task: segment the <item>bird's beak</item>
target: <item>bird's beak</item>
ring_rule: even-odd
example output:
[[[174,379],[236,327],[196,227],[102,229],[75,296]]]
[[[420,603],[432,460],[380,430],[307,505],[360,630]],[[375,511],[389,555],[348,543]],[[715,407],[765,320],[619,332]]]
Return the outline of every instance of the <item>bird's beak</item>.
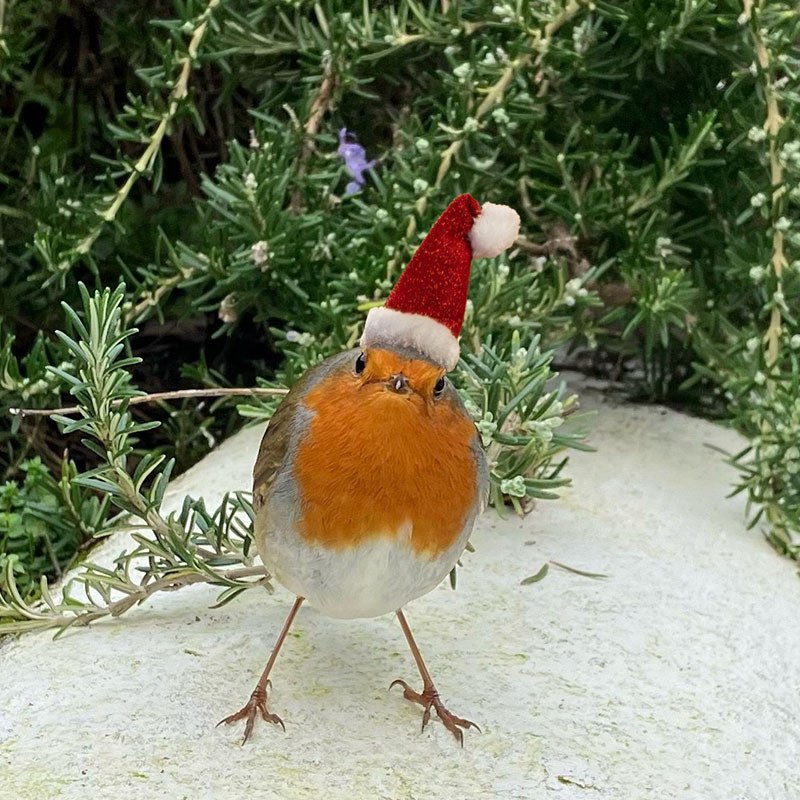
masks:
[[[404,394],[408,392],[410,388],[407,378],[401,373],[397,373],[389,376],[389,377],[385,384],[390,391],[400,394]]]

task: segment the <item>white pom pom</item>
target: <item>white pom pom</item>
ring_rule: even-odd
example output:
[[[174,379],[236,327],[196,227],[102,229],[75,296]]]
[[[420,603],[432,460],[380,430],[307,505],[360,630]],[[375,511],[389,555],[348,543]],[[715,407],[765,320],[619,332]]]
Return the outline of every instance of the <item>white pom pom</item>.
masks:
[[[469,234],[472,250],[473,259],[496,256],[513,244],[519,234],[520,218],[517,212],[508,206],[490,203],[482,205],[481,213],[475,220]]]

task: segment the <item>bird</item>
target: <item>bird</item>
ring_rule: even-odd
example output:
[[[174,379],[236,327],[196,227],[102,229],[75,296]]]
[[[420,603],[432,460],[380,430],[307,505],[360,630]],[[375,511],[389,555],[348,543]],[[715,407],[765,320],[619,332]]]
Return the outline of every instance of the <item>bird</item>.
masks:
[[[423,660],[402,608],[435,588],[449,575],[462,553],[489,492],[487,463],[476,427],[447,374],[458,364],[460,349],[458,339],[465,312],[471,260],[498,255],[516,240],[521,220],[509,206],[487,203],[482,206],[467,193],[455,198],[430,228],[383,305],[369,310],[358,347],[334,355],[308,370],[291,388],[274,413],[263,436],[253,473],[254,544],[267,570],[295,599],[259,680],[244,708],[220,721],[219,725],[244,721],[243,744],[249,739],[258,718],[286,729],[281,718],[269,708],[270,675],[281,646],[303,602],[332,619],[368,618],[395,613],[421,677],[421,690],[398,678],[389,687],[402,686],[404,698],[422,705],[422,730],[434,714],[463,747],[463,731],[479,726],[447,710]]]

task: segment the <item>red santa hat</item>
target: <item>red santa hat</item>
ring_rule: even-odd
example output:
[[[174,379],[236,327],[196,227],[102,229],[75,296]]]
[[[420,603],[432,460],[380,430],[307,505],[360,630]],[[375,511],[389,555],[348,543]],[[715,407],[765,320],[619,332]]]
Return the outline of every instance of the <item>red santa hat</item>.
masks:
[[[508,206],[486,203],[481,207],[469,194],[463,194],[454,199],[431,229],[404,270],[384,306],[370,309],[360,344],[365,348],[387,345],[406,347],[417,351],[449,370],[455,367],[460,357],[458,340],[466,305],[471,260],[475,258],[494,257],[510,246],[517,238],[520,222],[518,213]]]

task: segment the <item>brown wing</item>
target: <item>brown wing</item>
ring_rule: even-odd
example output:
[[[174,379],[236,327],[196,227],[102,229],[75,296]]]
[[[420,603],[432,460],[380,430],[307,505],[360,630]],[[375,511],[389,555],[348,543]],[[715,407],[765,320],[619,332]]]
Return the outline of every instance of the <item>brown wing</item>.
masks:
[[[305,382],[302,378],[289,391],[271,417],[268,427],[262,439],[253,471],[253,505],[256,512],[260,510],[288,449],[292,430],[292,423],[295,412],[302,396],[302,386]]]

